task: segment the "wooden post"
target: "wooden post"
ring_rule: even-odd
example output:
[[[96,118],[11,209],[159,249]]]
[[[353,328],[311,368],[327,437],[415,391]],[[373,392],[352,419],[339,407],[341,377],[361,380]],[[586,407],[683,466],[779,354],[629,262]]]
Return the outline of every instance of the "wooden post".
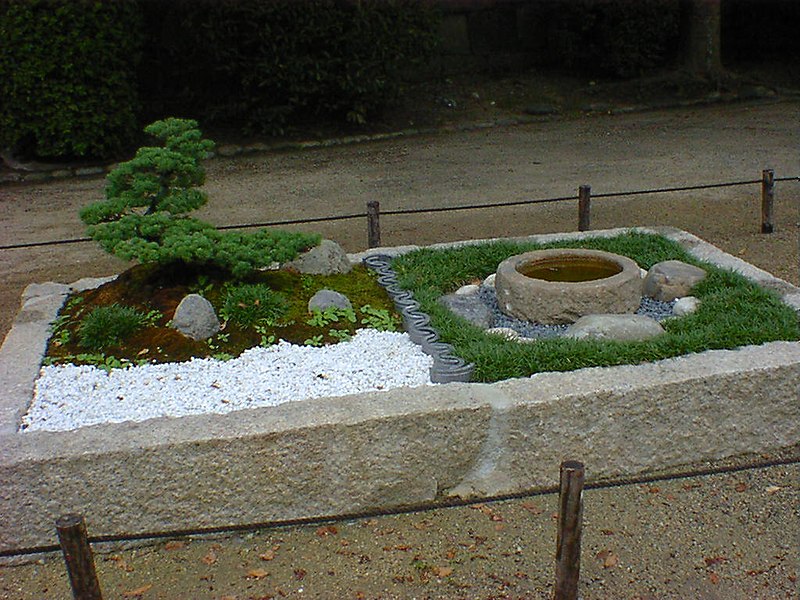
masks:
[[[99,583],[96,573],[91,548],[89,544],[84,518],[77,514],[68,514],[57,518],[56,525],[60,545],[63,553],[75,600],[102,600]]]
[[[380,205],[378,201],[371,201],[367,203],[368,231],[368,248],[373,248],[381,246],[380,218]]]
[[[773,215],[774,193],[774,171],[771,169],[762,170],[762,179],[761,192],[762,196],[761,219],[761,233],[767,234],[774,232]]]
[[[554,600],[577,600],[580,565],[580,550],[582,526],[582,513],[583,509],[582,494],[584,479],[584,466],[581,462],[568,460],[561,463],[560,472],[559,516],[558,521],[556,560],[556,578]]]
[[[579,203],[578,207],[579,211],[579,216],[578,231],[588,231],[590,228],[590,214],[591,192],[591,187],[588,185],[581,185],[579,188]]]

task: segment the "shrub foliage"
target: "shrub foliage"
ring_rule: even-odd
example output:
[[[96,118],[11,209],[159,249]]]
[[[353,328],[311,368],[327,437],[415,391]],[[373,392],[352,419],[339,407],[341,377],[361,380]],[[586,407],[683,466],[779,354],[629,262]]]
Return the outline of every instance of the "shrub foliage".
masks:
[[[200,161],[213,147],[213,142],[203,139],[195,121],[171,118],[150,124],[144,131],[162,141],[161,147],[141,147],[133,159],[121,164],[109,174],[105,200],[85,207],[79,215],[88,226],[88,232],[106,251],[126,260],[136,259],[143,263],[167,263],[209,264],[224,268],[238,276],[243,276],[258,268],[290,260],[300,251],[319,243],[320,236],[296,233],[260,231],[250,234],[217,231],[211,224],[187,216],[189,212],[203,206],[207,200],[206,194],[196,187],[203,184],[206,175]]]
[[[141,39],[141,17],[136,1],[93,2],[68,0],[21,0],[0,3],[0,143],[0,148],[7,148],[22,156],[57,157],[109,157],[117,155],[132,143],[138,130],[136,119],[137,100],[136,69]]]
[[[319,115],[363,122],[397,96],[401,89],[404,71],[430,58],[437,40],[436,13],[419,0],[306,0],[241,0],[234,2],[195,0],[171,3],[149,0],[143,4],[153,41],[144,60],[164,67],[158,78],[145,82],[152,94],[170,104],[164,108],[188,107],[193,116],[226,124],[239,123],[250,131],[275,133],[299,119]]]

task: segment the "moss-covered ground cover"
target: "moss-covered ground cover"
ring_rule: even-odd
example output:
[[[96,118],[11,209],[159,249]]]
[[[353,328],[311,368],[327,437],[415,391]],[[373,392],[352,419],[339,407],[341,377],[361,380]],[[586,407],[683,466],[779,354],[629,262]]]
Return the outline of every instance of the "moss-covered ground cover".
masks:
[[[567,371],[587,367],[642,363],[710,349],[733,348],[779,340],[800,340],[800,327],[797,314],[781,302],[776,294],[760,287],[740,275],[694,259],[678,244],[658,235],[630,233],[612,238],[597,238],[540,244],[505,241],[447,249],[423,249],[398,257],[393,261],[401,286],[412,291],[444,341],[453,345],[456,354],[476,366],[473,378],[477,381],[490,382],[547,371]],[[622,342],[575,340],[561,338],[541,340],[534,343],[518,343],[491,335],[450,312],[437,301],[439,297],[469,283],[478,283],[495,271],[498,264],[507,257],[532,250],[554,247],[581,247],[598,249],[631,257],[645,270],[658,262],[671,259],[681,260],[704,268],[709,276],[691,291],[702,302],[695,314],[669,320],[664,323],[666,334],[650,341],[638,342]]]
[[[401,328],[392,303],[372,272],[359,265],[347,274],[323,276],[302,274],[286,270],[258,271],[245,278],[234,278],[224,269],[176,264],[169,266],[151,264],[136,266],[121,274],[117,279],[98,288],[72,295],[67,301],[54,325],[46,356],[46,363],[92,364],[109,367],[149,362],[176,362],[198,357],[226,358],[236,356],[248,348],[276,343],[280,339],[296,344],[321,345],[345,340],[358,328],[367,327],[388,329]],[[223,324],[223,330],[206,341],[195,341],[170,328],[170,321],[180,300],[189,293],[199,293],[211,302]],[[352,313],[329,311],[322,315],[308,313],[308,300],[323,287],[337,291],[350,298],[354,309]],[[96,323],[98,313],[105,319],[99,332]],[[115,315],[126,319],[118,328],[114,322]],[[131,319],[132,310],[141,317]],[[126,308],[126,312],[119,315],[119,308]],[[91,335],[87,338],[87,322]]]

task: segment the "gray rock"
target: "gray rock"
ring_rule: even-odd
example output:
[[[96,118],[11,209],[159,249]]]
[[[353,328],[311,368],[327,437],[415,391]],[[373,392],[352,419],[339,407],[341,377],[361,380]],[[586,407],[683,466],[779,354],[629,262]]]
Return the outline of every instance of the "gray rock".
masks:
[[[494,317],[491,310],[485,305],[477,294],[471,295],[462,295],[450,294],[440,297],[439,302],[453,312],[479,327],[486,329],[493,327],[494,323]]]
[[[29,284],[24,290],[22,294],[22,302],[23,304],[28,300],[32,298],[55,295],[66,295],[70,293],[70,286],[65,284],[50,282],[46,282],[44,283],[37,283]]]
[[[480,288],[477,284],[469,284],[460,287],[454,294],[462,296],[467,296],[477,294]]]
[[[667,302],[689,295],[691,288],[706,277],[706,272],[701,268],[676,260],[668,260],[653,265],[645,278],[643,286],[643,294],[657,300]]]
[[[183,298],[176,309],[172,321],[172,326],[182,334],[195,340],[204,340],[216,334],[220,329],[220,323],[210,302],[199,294],[189,294]]]
[[[308,309],[310,313],[315,310],[322,311],[330,307],[334,307],[344,309],[352,309],[352,305],[350,301],[345,295],[330,289],[321,289],[308,301]]]
[[[564,337],[576,339],[592,339],[626,341],[640,341],[652,338],[664,333],[663,327],[656,321],[649,317],[640,315],[597,314],[582,317],[569,327]]]
[[[683,316],[694,313],[700,305],[699,299],[693,296],[686,296],[675,301],[673,308],[673,314],[676,316]]]
[[[323,240],[319,245],[302,254],[296,259],[285,264],[284,268],[308,274],[328,275],[340,273],[347,273],[353,268],[346,254],[339,244],[330,240]]]
[[[90,277],[83,278],[71,284],[70,285],[71,290],[75,292],[79,292],[91,289],[95,289],[116,279],[116,275],[98,278]]]

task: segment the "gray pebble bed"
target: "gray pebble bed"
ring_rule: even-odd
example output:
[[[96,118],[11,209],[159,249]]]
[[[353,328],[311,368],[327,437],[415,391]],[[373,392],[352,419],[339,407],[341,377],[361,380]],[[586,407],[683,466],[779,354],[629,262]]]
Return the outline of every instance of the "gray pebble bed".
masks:
[[[522,337],[532,339],[545,339],[565,335],[569,325],[548,325],[516,319],[501,312],[497,301],[495,289],[491,286],[481,285],[478,292],[478,296],[483,304],[489,308],[493,316],[495,328],[508,328],[514,330]],[[647,316],[659,321],[673,316],[673,310],[674,302],[663,302],[647,297],[643,297],[639,308],[635,314]]]

